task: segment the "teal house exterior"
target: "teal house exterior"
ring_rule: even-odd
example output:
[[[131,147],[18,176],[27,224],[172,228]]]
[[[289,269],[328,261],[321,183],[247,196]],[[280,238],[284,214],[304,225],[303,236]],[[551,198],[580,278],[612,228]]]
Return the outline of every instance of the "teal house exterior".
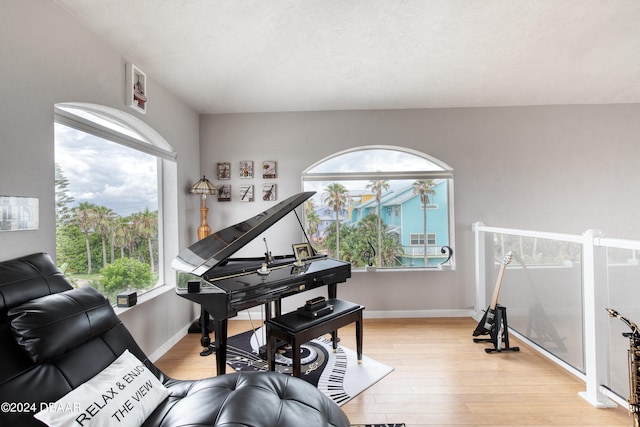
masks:
[[[421,202],[419,194],[414,194],[414,187],[410,185],[398,190],[387,192],[381,196],[381,220],[387,227],[387,233],[392,233],[396,235],[403,248],[403,254],[401,258],[401,265],[415,267],[425,266],[424,223],[424,207]],[[446,260],[449,252],[442,253],[441,249],[445,246],[449,246],[448,222],[449,218],[447,180],[434,180],[433,194],[429,195],[429,203],[426,208],[427,242],[427,267],[433,267],[437,266]],[[378,204],[374,196],[369,198],[363,197],[363,202],[351,207],[350,218],[348,225],[354,225],[371,213],[377,216]]]

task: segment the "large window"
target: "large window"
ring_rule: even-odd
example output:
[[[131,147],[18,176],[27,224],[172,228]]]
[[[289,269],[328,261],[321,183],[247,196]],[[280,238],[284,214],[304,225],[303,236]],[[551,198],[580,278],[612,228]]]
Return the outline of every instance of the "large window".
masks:
[[[305,203],[305,225],[307,233],[318,251],[351,262],[354,268],[374,265],[379,268],[433,268],[446,264],[453,267],[455,259],[451,256],[453,245],[453,170],[446,164],[425,154],[403,148],[382,146],[368,146],[337,153],[309,167],[302,175],[304,191],[316,191],[315,195]]]
[[[109,297],[113,303],[117,294],[127,291],[143,292],[163,282],[162,231],[162,206],[161,202],[163,162],[174,157],[171,151],[151,144],[148,138],[112,114],[107,109],[68,104],[58,104],[55,111],[56,213],[56,261],[75,286],[93,286]]]

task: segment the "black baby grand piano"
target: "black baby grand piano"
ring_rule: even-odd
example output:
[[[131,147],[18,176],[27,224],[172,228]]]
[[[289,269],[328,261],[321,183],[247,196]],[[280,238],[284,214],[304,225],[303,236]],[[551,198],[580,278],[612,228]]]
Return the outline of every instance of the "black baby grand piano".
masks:
[[[264,304],[267,319],[271,317],[271,302],[275,307],[276,315],[280,314],[281,298],[327,285],[329,298],[336,298],[336,283],[345,282],[351,275],[350,263],[314,253],[301,263],[296,263],[295,255],[273,256],[267,251],[263,257],[249,258],[229,258],[235,253],[312,196],[316,192],[303,192],[289,198],[251,218],[216,232],[181,251],[171,264],[174,269],[200,277],[200,284],[192,289],[177,288],[177,294],[201,305],[203,310],[202,323],[202,347],[209,347],[208,325],[209,313],[213,319],[217,373],[223,375],[226,371],[227,324],[229,318],[236,316],[239,311]],[[265,262],[267,273],[261,270]]]

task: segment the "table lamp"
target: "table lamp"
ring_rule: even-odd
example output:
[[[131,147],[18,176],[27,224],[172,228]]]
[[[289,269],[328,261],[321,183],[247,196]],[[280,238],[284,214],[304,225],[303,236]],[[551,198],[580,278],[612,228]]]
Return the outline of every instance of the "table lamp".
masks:
[[[200,194],[201,196],[202,203],[200,211],[201,213],[201,223],[198,229],[198,239],[201,240],[210,235],[211,229],[207,222],[207,215],[208,209],[206,206],[206,199],[207,195],[213,195],[217,194],[217,189],[203,174],[203,178],[201,179],[190,188],[189,192],[192,194]]]

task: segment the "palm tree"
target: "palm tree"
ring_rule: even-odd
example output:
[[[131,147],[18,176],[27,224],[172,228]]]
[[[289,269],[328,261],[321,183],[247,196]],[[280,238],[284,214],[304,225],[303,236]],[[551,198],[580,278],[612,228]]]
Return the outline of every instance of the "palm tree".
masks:
[[[377,239],[378,245],[378,261],[377,265],[382,267],[382,235],[381,212],[381,196],[383,191],[388,191],[390,186],[388,182],[384,180],[373,180],[365,187],[369,190],[375,193],[376,197],[378,216],[378,233]]]
[[[92,270],[91,253],[89,238],[89,233],[94,228],[95,220],[94,209],[96,206],[88,202],[81,202],[74,210],[74,218],[78,225],[78,227],[84,235],[87,254],[87,258],[88,274],[90,274]]]
[[[147,206],[144,212],[137,213],[133,216],[134,228],[141,237],[147,240],[148,248],[149,252],[151,272],[155,272],[155,267],[153,250],[152,239],[153,237],[157,236],[157,211],[150,212]]]
[[[401,244],[398,238],[398,236],[392,233],[385,233],[382,246],[383,250],[383,261],[386,266],[396,266],[401,265],[400,260],[404,254],[403,246]]]
[[[120,257],[124,259],[124,247],[127,246],[131,238],[131,231],[130,227],[133,223],[127,219],[123,218],[119,218],[111,225],[113,225],[110,230],[111,235],[110,238],[110,249],[111,265],[115,260],[115,247],[120,248]]]
[[[95,206],[94,211],[94,223],[95,231],[99,233],[101,238],[102,254],[104,268],[107,264],[107,260],[106,241],[112,227],[112,224],[116,216],[114,211],[104,206]]]
[[[413,184],[413,195],[420,195],[420,200],[423,207],[423,219],[424,241],[424,266],[426,267],[428,262],[427,257],[427,206],[429,203],[429,195],[434,195],[435,191],[433,190],[434,184],[433,179],[418,179]]]
[[[330,206],[335,213],[336,235],[336,251],[335,255],[339,260],[339,247],[340,249],[339,241],[340,225],[339,214],[342,209],[346,206],[348,201],[347,190],[341,183],[332,183],[325,188],[322,197],[322,203]]]
[[[320,218],[315,211],[315,204],[313,199],[308,199],[304,204],[305,218],[306,226],[306,230],[309,236],[313,239],[313,235],[318,232],[319,225],[321,222]]]
[[[357,227],[346,226],[342,228],[341,245],[341,259],[350,263],[354,267],[358,267],[363,265],[363,245],[359,235]]]
[[[363,218],[353,227],[347,227],[348,232],[343,240],[343,260],[348,260],[355,266],[369,265],[372,262],[370,257],[377,253],[375,248],[369,243],[376,238],[377,232],[377,215],[370,213]]]
[[[120,249],[121,253],[121,257],[124,257],[124,248],[127,248],[128,252],[128,256],[131,257],[134,251],[135,235],[134,231],[131,227],[127,227],[123,230],[124,232],[122,237],[122,241],[119,244]]]

